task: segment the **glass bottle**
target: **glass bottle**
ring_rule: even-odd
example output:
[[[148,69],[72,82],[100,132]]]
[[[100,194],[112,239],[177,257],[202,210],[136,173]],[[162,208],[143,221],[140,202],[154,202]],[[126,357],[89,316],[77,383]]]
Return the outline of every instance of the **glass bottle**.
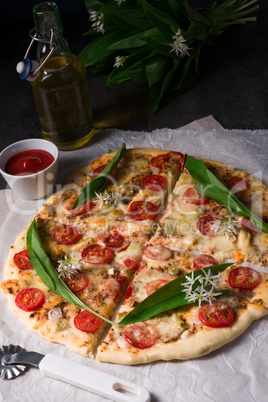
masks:
[[[90,141],[94,134],[94,126],[91,106],[89,96],[85,68],[81,60],[76,56],[71,53],[67,43],[62,35],[63,29],[57,5],[52,2],[45,2],[34,5],[33,12],[36,34],[38,40],[37,51],[37,60],[40,65],[51,50],[51,46],[54,46],[54,50],[50,56],[41,68],[35,80],[31,83],[44,139],[52,141],[62,150],[73,150],[84,146]]]

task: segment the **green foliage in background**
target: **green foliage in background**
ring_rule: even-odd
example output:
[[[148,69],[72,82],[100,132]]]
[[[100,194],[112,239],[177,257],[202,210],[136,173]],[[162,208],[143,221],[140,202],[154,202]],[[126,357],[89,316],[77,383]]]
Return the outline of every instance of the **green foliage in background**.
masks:
[[[228,0],[220,4],[213,3],[211,8],[192,8],[186,0],[156,0],[152,1],[140,0],[112,0],[105,3],[95,0],[84,0],[88,10],[91,28],[85,35],[97,35],[98,37],[87,45],[79,55],[86,66],[96,66],[96,72],[109,71],[109,76],[105,85],[119,84],[128,80],[148,85],[149,110],[155,114],[160,105],[168,101],[179,93],[186,87],[191,85],[197,81],[198,64],[201,48],[207,44],[212,44],[215,37],[223,32],[229,27],[236,24],[244,24],[257,18],[251,15],[258,7],[257,0]]]

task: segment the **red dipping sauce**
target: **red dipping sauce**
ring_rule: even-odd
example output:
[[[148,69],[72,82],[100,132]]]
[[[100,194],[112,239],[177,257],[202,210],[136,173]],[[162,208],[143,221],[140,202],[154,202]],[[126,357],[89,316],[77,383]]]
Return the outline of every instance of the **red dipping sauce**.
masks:
[[[32,150],[27,150],[19,152],[14,155],[10,158],[8,160],[5,165],[5,172],[11,175],[30,175],[41,171],[45,169],[53,163],[54,159],[53,155],[48,152],[44,150],[34,149],[30,149]]]

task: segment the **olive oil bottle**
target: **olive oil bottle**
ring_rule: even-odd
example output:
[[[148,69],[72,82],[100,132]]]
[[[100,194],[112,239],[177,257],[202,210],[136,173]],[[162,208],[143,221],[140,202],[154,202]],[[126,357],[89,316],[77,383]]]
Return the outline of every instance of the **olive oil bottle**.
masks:
[[[90,141],[94,134],[94,128],[92,112],[88,90],[85,67],[79,58],[71,53],[67,43],[62,35],[62,25],[57,5],[51,2],[38,3],[33,9],[36,37],[38,42],[37,51],[37,60],[40,65],[43,64],[39,71],[35,80],[31,82],[36,105],[42,130],[43,138],[53,142],[62,150],[73,150],[84,146]]]

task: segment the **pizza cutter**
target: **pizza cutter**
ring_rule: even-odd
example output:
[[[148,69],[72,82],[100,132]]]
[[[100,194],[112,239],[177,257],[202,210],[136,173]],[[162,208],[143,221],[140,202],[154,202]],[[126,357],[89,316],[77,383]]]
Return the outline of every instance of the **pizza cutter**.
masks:
[[[89,391],[117,402],[150,402],[150,394],[145,388],[94,369],[89,367],[52,354],[45,355],[32,351],[29,352],[17,345],[9,345],[0,347],[0,378],[7,380],[13,379],[27,371],[30,366],[38,367],[42,373],[49,377],[60,380],[83,389]]]

